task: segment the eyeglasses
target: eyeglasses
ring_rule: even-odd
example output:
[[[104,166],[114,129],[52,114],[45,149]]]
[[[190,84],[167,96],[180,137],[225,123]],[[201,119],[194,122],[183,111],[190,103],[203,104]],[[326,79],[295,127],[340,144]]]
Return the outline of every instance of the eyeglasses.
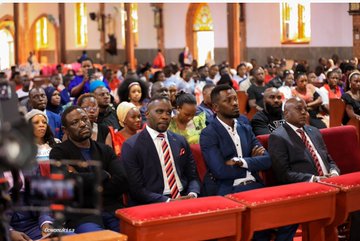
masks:
[[[90,111],[96,112],[98,109],[98,107],[92,107],[88,106],[90,107],[83,107],[83,109],[87,112],[92,112]]]

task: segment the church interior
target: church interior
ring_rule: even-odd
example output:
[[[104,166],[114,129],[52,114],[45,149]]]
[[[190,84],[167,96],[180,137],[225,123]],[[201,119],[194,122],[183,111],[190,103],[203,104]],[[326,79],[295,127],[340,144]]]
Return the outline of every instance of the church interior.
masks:
[[[191,3],[181,2],[91,2],[0,2],[0,80],[15,81],[20,106],[25,110],[24,117],[32,111],[27,101],[31,94],[31,88],[56,88],[61,96],[58,86],[65,85],[68,74],[70,83],[85,73],[83,62],[89,60],[100,75],[106,77],[110,104],[115,118],[120,118],[119,107],[123,101],[131,102],[129,92],[126,100],[121,98],[121,85],[127,83],[128,92],[134,84],[126,81],[146,81],[147,97],[153,96],[155,83],[163,81],[170,94],[168,99],[172,100],[170,78],[176,77],[195,98],[197,106],[205,102],[205,89],[219,85],[223,78],[221,70],[227,69],[231,85],[235,90],[240,114],[250,121],[266,107],[251,102],[250,85],[257,81],[256,74],[262,69],[266,85],[279,76],[282,86],[286,86],[286,76],[292,76],[292,90],[296,87],[300,68],[309,80],[314,75],[312,90],[324,89],[333,73],[340,71],[337,78],[339,82],[324,104],[324,92],[318,94],[323,102],[321,111],[315,114],[317,120],[322,120],[325,128],[319,127],[325,148],[341,171],[334,178],[329,170],[330,178],[278,185],[278,181],[271,169],[258,171],[266,188],[221,195],[201,195],[187,200],[159,202],[143,205],[132,205],[126,193],[121,197],[125,204],[113,213],[120,221],[120,232],[107,230],[62,236],[62,240],[72,241],[83,240],[98,241],[213,240],[266,240],[256,238],[256,234],[263,230],[273,230],[269,240],[274,240],[279,227],[288,227],[299,224],[293,237],[281,240],[310,241],[360,241],[360,71],[360,3],[295,1],[261,3],[248,1],[244,3],[228,2]],[[200,144],[201,135],[199,131],[196,142],[187,145],[196,164],[197,173],[202,186],[208,176],[209,164]],[[64,120],[60,116],[79,99],[69,88],[68,99],[59,113],[60,126],[56,130],[61,132]],[[15,227],[8,227],[11,241],[31,240],[25,231],[14,234]],[[268,152],[272,134],[256,135],[258,143]],[[49,165],[40,163],[40,174],[54,179]],[[350,93],[356,103],[352,108],[340,95]],[[139,109],[141,114],[150,98],[142,98]],[[101,83],[82,93],[94,91],[106,85]],[[61,214],[63,207],[52,205],[51,210]],[[53,80],[56,76],[60,76],[62,84],[55,86]],[[16,82],[16,75],[23,76],[23,83]],[[25,79],[29,79],[31,84],[24,90]],[[213,67],[218,69],[213,77],[209,78]],[[179,94],[181,84],[176,84],[175,93]],[[286,100],[295,96],[283,97],[283,111]],[[201,73],[205,67],[208,72],[205,78]],[[249,85],[243,88],[244,79],[249,80]],[[243,65],[246,69],[244,75],[239,74]],[[55,240],[50,238],[42,233],[43,240]],[[143,131],[148,122],[142,118]],[[350,82],[355,75],[359,76],[356,82]],[[164,75],[162,80],[156,79],[160,73]],[[260,94],[261,100],[266,94],[263,90]],[[310,110],[306,121],[312,118]],[[114,140],[112,146],[117,155]],[[109,132],[115,139],[112,128]],[[2,141],[0,136],[0,158]]]

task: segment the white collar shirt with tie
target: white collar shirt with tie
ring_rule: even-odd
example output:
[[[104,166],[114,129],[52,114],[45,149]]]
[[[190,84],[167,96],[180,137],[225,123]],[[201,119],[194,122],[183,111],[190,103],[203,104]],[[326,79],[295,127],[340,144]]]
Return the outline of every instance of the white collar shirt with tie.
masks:
[[[161,147],[162,140],[157,136],[161,133],[151,128],[147,125],[146,124],[146,129],[150,135],[150,136],[154,143],[157,151],[161,166],[164,182],[164,189],[163,194],[166,195],[170,195],[170,190],[165,169],[164,157],[163,156],[162,145]],[[168,138],[167,132],[163,132],[162,134],[164,134],[167,142],[169,146],[169,151],[171,156],[171,160],[173,165],[175,177],[177,185],[178,188],[180,192],[184,189],[177,173],[176,167],[170,145]]]

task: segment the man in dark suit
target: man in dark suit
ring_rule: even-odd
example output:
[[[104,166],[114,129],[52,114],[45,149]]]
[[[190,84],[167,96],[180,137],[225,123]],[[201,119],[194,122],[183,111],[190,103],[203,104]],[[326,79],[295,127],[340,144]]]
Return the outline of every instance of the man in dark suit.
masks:
[[[144,204],[194,198],[200,193],[200,185],[195,162],[193,158],[188,144],[184,137],[171,132],[167,130],[170,123],[172,107],[170,101],[167,97],[157,96],[150,100],[146,113],[147,125],[144,130],[128,139],[123,145],[121,159],[127,172],[129,183],[131,200],[137,204]]]
[[[283,184],[299,182],[315,182],[327,177],[339,175],[340,171],[328,153],[320,132],[317,128],[306,125],[307,111],[306,103],[299,97],[290,99],[285,103],[284,112],[284,116],[286,123],[279,127],[270,135],[269,142],[269,151],[273,164],[273,168],[275,175],[279,182]]]
[[[212,122],[203,130],[200,136],[200,146],[206,163],[209,170],[204,179],[204,188],[208,191],[214,191],[213,185],[217,191],[211,195],[223,195],[245,191],[265,187],[258,173],[259,171],[268,169],[271,165],[271,161],[268,154],[255,137],[251,129],[251,126],[243,123],[239,118],[239,112],[237,96],[235,91],[229,85],[217,85],[211,93],[211,98],[213,109],[217,115]],[[276,234],[276,240],[281,241],[292,240],[296,230],[297,225],[278,228]],[[270,240],[270,230],[255,232],[253,239],[257,241]]]
[[[70,106],[63,112],[62,119],[63,128],[69,139],[55,146],[50,153],[50,159],[61,160],[79,160],[85,162],[91,160],[101,161],[102,167],[101,178],[103,189],[102,198],[103,203],[102,217],[94,215],[71,215],[67,216],[67,226],[70,228],[75,228],[75,233],[81,233],[100,230],[105,228],[110,229],[115,231],[119,231],[119,223],[114,214],[115,210],[122,207],[122,194],[128,191],[128,185],[125,173],[121,163],[117,158],[112,148],[104,144],[91,140],[92,131],[91,124],[88,116],[84,110],[78,106]],[[83,178],[84,188],[84,208],[93,208],[93,197],[88,197],[93,193],[91,189],[95,179],[95,175],[93,171],[90,167],[86,168],[77,166],[67,166],[67,170],[65,170],[65,174],[77,173]]]

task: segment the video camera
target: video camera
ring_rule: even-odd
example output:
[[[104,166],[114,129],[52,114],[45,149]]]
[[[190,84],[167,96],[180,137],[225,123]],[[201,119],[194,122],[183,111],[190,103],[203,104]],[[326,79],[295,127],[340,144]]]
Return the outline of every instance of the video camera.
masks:
[[[34,164],[37,148],[33,140],[32,128],[20,115],[17,102],[17,97],[14,86],[9,83],[4,79],[0,79],[0,171],[3,171],[11,169],[19,169],[30,166]]]
[[[39,165],[50,165],[50,169],[55,172],[48,177],[32,176],[25,177],[25,203],[30,206],[22,206],[15,209],[34,211],[54,211],[52,205],[56,205],[57,208],[61,207],[62,211],[67,213],[90,214],[100,215],[101,206],[101,195],[102,191],[101,180],[101,163],[97,161],[76,161],[68,160],[54,161],[52,160],[48,163]],[[70,173],[65,170],[68,166],[85,168],[90,171],[86,173]]]

